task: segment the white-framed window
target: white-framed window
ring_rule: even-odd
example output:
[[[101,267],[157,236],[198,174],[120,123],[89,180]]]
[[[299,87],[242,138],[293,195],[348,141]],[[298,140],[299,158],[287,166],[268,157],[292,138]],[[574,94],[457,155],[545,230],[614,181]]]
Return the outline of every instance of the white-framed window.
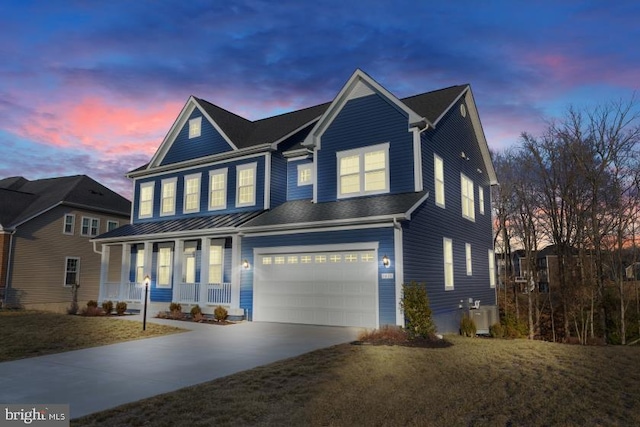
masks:
[[[256,179],[257,163],[255,162],[250,164],[240,165],[236,167],[236,179],[237,183],[236,194],[236,207],[252,206],[256,204]]]
[[[475,221],[474,191],[474,184],[472,180],[471,180],[463,174],[461,174],[461,191],[462,213],[463,217],[472,221]]]
[[[198,137],[201,135],[201,126],[202,118],[201,116],[189,120],[189,139],[193,138]]]
[[[147,218],[152,217],[153,213],[154,182],[148,182],[140,184],[139,205],[139,218]]]
[[[186,242],[183,253],[183,270],[182,275],[183,283],[196,283],[196,262],[197,242]]]
[[[228,168],[211,171],[209,173],[209,210],[213,210],[226,209],[227,205],[227,184]]]
[[[108,232],[113,230],[119,227],[119,221],[109,220],[107,222],[107,227],[106,231]]]
[[[312,257],[309,255],[301,255],[300,258],[300,262],[304,264],[308,264],[312,262]]]
[[[435,197],[435,202],[437,206],[444,208],[445,206],[445,196],[444,173],[444,167],[442,158],[434,154],[434,175]]]
[[[65,275],[64,286],[69,287],[75,284],[79,284],[80,262],[80,257],[65,257]]]
[[[278,265],[286,264],[285,263],[285,257],[283,256],[275,256],[274,259],[274,263]]]
[[[169,245],[161,245],[158,249],[158,258],[157,265],[158,263],[157,281],[157,285],[155,285],[159,288],[171,288],[172,266],[172,247]]]
[[[329,256],[329,259],[331,263],[340,263],[342,259],[342,256],[338,254],[333,254]]]
[[[172,178],[168,178],[161,181],[161,197],[160,216],[167,216],[175,214],[176,196],[177,182],[177,178],[176,177]]]
[[[294,256],[292,255],[287,257],[287,263],[290,264],[298,264],[298,256]]]
[[[201,175],[202,174],[198,173],[185,176],[184,181],[184,198],[183,213],[192,213],[200,211],[200,185]]]
[[[315,263],[326,263],[327,261],[327,257],[324,255],[316,255],[315,258]]]
[[[313,180],[312,173],[312,164],[302,164],[297,166],[297,185],[300,186],[308,185],[312,184]]]
[[[213,243],[210,247],[209,256],[209,274],[208,283],[213,284],[221,284],[223,281],[223,245],[213,245]]]
[[[337,153],[337,175],[338,197],[342,198],[373,194],[378,194],[390,192],[388,160],[389,158],[389,143],[384,143],[373,146],[350,150],[342,151]]]
[[[471,244],[467,243],[465,243],[465,249],[466,269],[466,274],[469,276],[473,275],[472,270],[472,257]]]
[[[483,215],[484,215],[485,211],[484,202],[484,189],[482,186],[478,186],[479,209],[479,213]]]
[[[82,236],[97,236],[99,232],[99,218],[83,217],[82,216],[81,233]]]
[[[265,265],[271,265],[272,263],[272,258],[269,256],[266,256],[262,257],[262,264]]]
[[[361,262],[373,262],[374,260],[374,254],[371,252],[366,252],[361,254]]]
[[[495,288],[496,284],[496,277],[495,258],[495,254],[493,250],[489,248],[488,253],[489,277],[490,287],[491,288]]]
[[[454,276],[453,255],[452,240],[449,238],[443,238],[443,246],[444,268],[444,274],[445,290],[454,290]]]
[[[72,235],[74,234],[75,224],[75,215],[73,214],[64,214],[63,234]]]
[[[136,252],[135,263],[135,282],[139,284],[144,283],[145,273],[144,261],[145,259],[145,253],[143,245],[139,245]]]

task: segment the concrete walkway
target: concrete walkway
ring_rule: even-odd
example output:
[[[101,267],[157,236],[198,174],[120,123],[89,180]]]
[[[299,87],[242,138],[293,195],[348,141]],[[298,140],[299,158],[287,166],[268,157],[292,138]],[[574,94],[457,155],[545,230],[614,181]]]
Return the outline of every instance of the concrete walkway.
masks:
[[[251,322],[245,322],[234,325],[221,326],[147,318],[148,322],[165,324],[191,329],[188,332],[8,362],[0,363],[0,403],[69,404],[72,419],[78,417],[149,397],[207,381],[326,347],[355,340],[359,329],[350,328]],[[142,320],[139,316],[127,316],[127,320]]]

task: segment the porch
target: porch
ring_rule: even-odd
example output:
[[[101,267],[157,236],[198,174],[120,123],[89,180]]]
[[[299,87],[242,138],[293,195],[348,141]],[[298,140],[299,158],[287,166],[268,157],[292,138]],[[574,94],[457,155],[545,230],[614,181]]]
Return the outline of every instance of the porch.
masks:
[[[190,304],[209,305],[216,306],[220,305],[231,306],[232,283],[181,283],[176,286],[177,290],[174,294],[178,297],[172,298],[172,302],[184,304]],[[123,301],[129,303],[140,303],[144,302],[144,284],[133,282],[122,283],[118,282],[107,282],[104,286],[104,291],[102,300]]]

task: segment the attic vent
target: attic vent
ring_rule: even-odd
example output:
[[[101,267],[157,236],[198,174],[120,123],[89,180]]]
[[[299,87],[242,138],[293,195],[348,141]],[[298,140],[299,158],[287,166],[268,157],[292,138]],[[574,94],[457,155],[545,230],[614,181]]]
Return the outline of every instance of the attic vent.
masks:
[[[463,103],[461,103],[460,106],[460,113],[462,117],[466,117],[467,113],[465,104]]]

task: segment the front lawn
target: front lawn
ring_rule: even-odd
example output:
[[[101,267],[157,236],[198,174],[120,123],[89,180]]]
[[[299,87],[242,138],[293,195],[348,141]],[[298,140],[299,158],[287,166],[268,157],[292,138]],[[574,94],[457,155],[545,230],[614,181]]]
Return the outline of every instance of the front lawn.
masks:
[[[157,336],[185,331],[183,329],[155,324],[147,323],[146,331],[142,331],[142,324],[138,322],[126,321],[104,316],[96,317],[88,317],[30,311],[0,311],[0,362],[62,352],[144,338]]]
[[[586,347],[519,340],[499,340],[450,336],[451,347],[437,349],[345,344],[309,353],[301,356],[81,418],[71,422],[73,426],[140,425],[194,426],[203,425],[240,425],[407,426],[435,426],[640,425],[640,348],[620,347]]]

